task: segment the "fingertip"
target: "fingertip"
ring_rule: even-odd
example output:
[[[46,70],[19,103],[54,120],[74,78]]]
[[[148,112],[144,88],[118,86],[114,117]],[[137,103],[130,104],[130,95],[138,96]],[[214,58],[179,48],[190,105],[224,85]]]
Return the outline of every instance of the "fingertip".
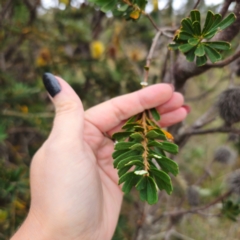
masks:
[[[61,90],[61,87],[58,81],[58,79],[52,74],[47,72],[45,73],[44,73],[42,77],[43,83],[45,87],[45,88],[52,98],[56,96]]]
[[[181,107],[171,112],[166,113],[161,116],[161,120],[160,123],[161,127],[167,127],[175,124],[184,120],[187,116],[187,110],[183,107]]]

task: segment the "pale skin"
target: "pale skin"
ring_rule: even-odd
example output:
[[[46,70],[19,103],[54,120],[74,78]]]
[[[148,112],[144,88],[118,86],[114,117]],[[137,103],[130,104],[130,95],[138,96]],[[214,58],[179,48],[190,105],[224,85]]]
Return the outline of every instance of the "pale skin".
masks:
[[[181,121],[187,116],[187,110],[183,106],[184,101],[182,95],[173,91],[170,84],[157,84],[126,95],[118,97],[100,104],[84,112],[81,101],[72,88],[63,80],[57,77],[62,89],[52,100],[56,110],[56,114],[52,130],[48,138],[35,155],[32,161],[30,174],[31,196],[31,205],[29,213],[24,223],[11,239],[16,240],[66,240],[110,240],[115,230],[121,206],[123,194],[118,183],[117,171],[113,167],[113,160],[111,156],[113,151],[114,142],[105,135],[111,136],[115,132],[120,130],[124,121],[130,117],[147,109],[156,107],[161,114],[160,126],[166,127]]]

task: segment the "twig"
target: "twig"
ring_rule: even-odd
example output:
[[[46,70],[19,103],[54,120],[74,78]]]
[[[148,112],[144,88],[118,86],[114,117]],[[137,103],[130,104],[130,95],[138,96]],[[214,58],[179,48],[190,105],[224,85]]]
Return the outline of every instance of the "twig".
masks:
[[[141,229],[145,219],[145,213],[147,204],[145,203],[144,202],[142,209],[142,210],[139,215],[137,223],[137,227],[134,234],[133,240],[137,240],[140,232],[140,228]]]
[[[149,14],[144,14],[150,21],[154,27],[157,31],[160,31],[159,27],[158,27],[152,18]]]
[[[155,223],[160,219],[164,216],[164,217],[171,216],[183,215],[185,214],[194,213],[192,214],[200,212],[200,214],[202,214],[201,211],[205,210],[211,207],[220,202],[232,194],[232,191],[228,191],[211,202],[210,203],[203,206],[187,210],[183,210],[172,212],[168,212],[163,214],[163,216],[162,215],[158,217],[158,218],[154,220],[154,224]]]
[[[0,13],[0,20],[3,20],[6,13],[7,13],[8,9],[11,5],[12,4],[12,0],[8,0],[2,8],[2,11]]]
[[[220,13],[222,16],[223,18],[225,16],[227,12],[230,5],[234,0],[225,0],[221,10]]]
[[[167,53],[164,61],[162,69],[160,73],[162,81],[164,82],[166,82],[162,80],[165,78],[165,75],[167,71],[168,60],[170,55],[170,51],[171,50],[167,49]]]
[[[240,57],[240,50],[238,51],[233,55],[229,57],[224,60],[214,64],[206,64],[205,66],[213,68],[218,68],[223,67],[229,64]]]
[[[198,101],[205,97],[210,93],[216,89],[216,88],[219,84],[221,82],[225,80],[230,78],[232,74],[228,75],[227,75],[223,77],[215,83],[214,84],[214,85],[204,92],[199,95],[192,97],[186,97],[185,100],[188,101]]]
[[[7,132],[8,134],[23,133],[21,132],[32,133],[36,133],[42,135],[41,131],[39,129],[31,127],[13,127],[15,128],[10,128]]]
[[[219,127],[215,128],[207,129],[200,130],[196,129],[195,131],[195,129],[188,131],[190,132],[186,132],[182,135],[201,135],[211,133],[234,133],[240,135],[240,129],[225,127],[224,125],[223,127]]]
[[[53,118],[54,116],[54,114],[52,113],[35,113],[37,114],[29,113],[23,113],[15,111],[9,110],[5,110],[1,112],[0,115],[16,117],[27,118]]]
[[[156,45],[158,40],[162,33],[161,31],[158,31],[155,36],[152,43],[149,53],[147,57],[146,64],[144,68],[144,78],[143,82],[146,83],[148,82],[149,70],[150,66],[153,56]]]
[[[210,173],[212,165],[214,162],[214,160],[212,161],[211,162],[208,166],[209,167],[206,167],[204,172],[198,179],[194,184],[195,185],[200,185],[209,175],[210,177]]]
[[[199,4],[201,1],[202,0],[198,0],[194,6],[193,9],[196,9]]]

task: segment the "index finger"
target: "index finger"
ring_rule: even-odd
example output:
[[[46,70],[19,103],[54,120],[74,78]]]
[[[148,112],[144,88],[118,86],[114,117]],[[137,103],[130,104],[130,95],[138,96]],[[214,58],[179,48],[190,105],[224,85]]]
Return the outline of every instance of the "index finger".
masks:
[[[106,132],[113,128],[119,124],[123,121],[147,109],[153,108],[158,106],[166,102],[171,99],[173,92],[173,87],[169,84],[165,84],[161,83],[147,87],[132,93],[117,97],[102,103],[91,108],[85,112],[85,120],[86,120],[94,125],[102,132]]]

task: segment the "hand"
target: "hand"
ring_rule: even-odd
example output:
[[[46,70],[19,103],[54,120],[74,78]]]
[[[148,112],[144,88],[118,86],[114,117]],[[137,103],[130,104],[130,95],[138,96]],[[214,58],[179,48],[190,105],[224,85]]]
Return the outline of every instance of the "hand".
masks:
[[[118,182],[117,172],[113,167],[112,155],[114,144],[106,135],[110,135],[119,130],[126,119],[146,109],[156,107],[162,116],[160,124],[163,128],[183,120],[188,113],[183,106],[183,98],[181,94],[174,92],[170,84],[157,84],[123,96],[117,97],[96,106],[84,112],[81,102],[74,90],[63,80],[50,74],[45,74],[45,86],[51,95],[51,99],[55,106],[56,114],[52,130],[48,138],[33,158],[30,172],[31,194],[31,206],[27,219],[12,239],[34,239],[69,240],[73,239],[90,240],[110,240],[113,235],[119,215],[123,195]]]

